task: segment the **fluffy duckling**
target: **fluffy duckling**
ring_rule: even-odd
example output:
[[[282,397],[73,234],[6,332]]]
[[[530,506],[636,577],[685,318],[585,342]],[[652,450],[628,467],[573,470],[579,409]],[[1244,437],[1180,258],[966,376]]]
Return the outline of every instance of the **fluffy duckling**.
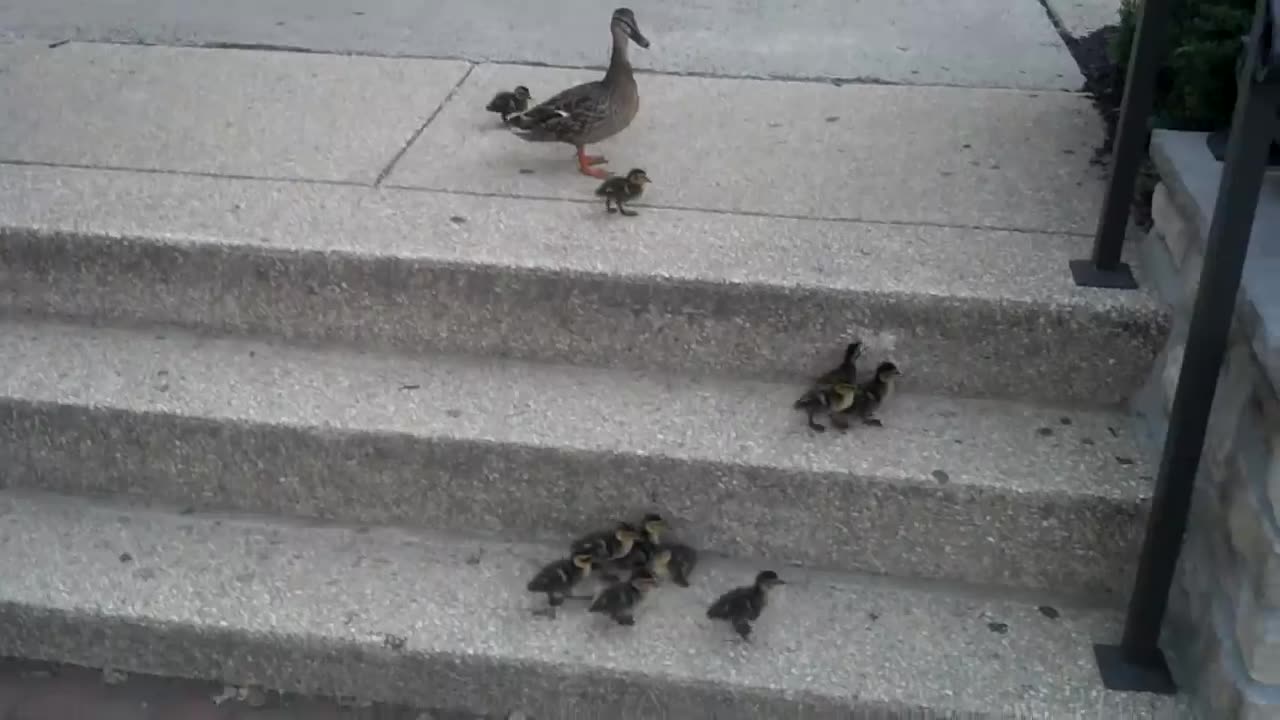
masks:
[[[659,545],[650,564],[650,568],[656,576],[669,578],[678,586],[686,588],[690,586],[688,578],[697,562],[697,552],[690,546],[676,543]]]
[[[863,347],[861,341],[855,341],[847,344],[842,362],[838,366],[819,377],[814,385],[832,385],[840,383],[851,384],[857,384],[857,376],[856,361],[861,355]]]
[[[656,514],[648,514],[641,523],[646,537],[638,541],[632,554],[633,567],[639,566],[648,568],[659,578],[669,578],[680,587],[689,587],[688,577],[697,561],[697,553],[691,546],[670,542],[663,542],[662,538],[669,527],[663,518]]]
[[[629,552],[622,558],[612,561],[608,565],[609,570],[620,570],[629,571],[642,567],[646,567],[651,563],[660,538],[667,528],[665,520],[659,515],[655,513],[650,513],[644,516],[639,526],[640,534],[634,542]]]
[[[646,592],[657,585],[657,580],[651,572],[643,568],[635,570],[627,581],[614,583],[600,593],[589,608],[590,612],[606,614],[621,625],[630,626],[635,624],[633,613]]]
[[[743,640],[748,640],[752,629],[751,622],[758,619],[766,605],[769,591],[774,587],[785,584],[774,571],[764,570],[757,575],[752,585],[736,588],[724,594],[711,605],[707,612],[707,618],[728,621]]]
[[[861,418],[864,424],[878,427],[882,425],[881,421],[872,416],[893,393],[897,378],[902,374],[894,363],[885,361],[879,364],[876,369],[874,377],[859,386],[856,395],[847,413]]]
[[[843,416],[857,404],[857,400],[862,391],[860,387],[850,383],[841,382],[828,385],[817,385],[810,389],[795,402],[794,408],[807,412],[809,428],[816,432],[825,432],[826,427],[815,421],[815,416],[821,412],[826,412],[834,425],[840,429],[847,429],[849,425]]]
[[[612,213],[619,212],[625,216],[636,216],[637,212],[625,208],[624,203],[640,197],[644,190],[644,186],[652,181],[643,169],[636,168],[631,170],[624,176],[613,176],[606,179],[595,192],[597,196],[605,198],[607,212]],[[617,208],[612,207],[616,203]]]
[[[528,108],[531,95],[527,86],[519,85],[512,91],[504,91],[496,94],[486,107],[487,111],[497,113],[501,116],[503,123],[507,122],[510,115],[523,112]]]
[[[585,554],[590,555],[594,563],[602,567],[626,557],[632,550],[636,541],[641,538],[641,532],[630,523],[620,522],[612,529],[592,533],[575,540],[571,545],[572,555]]]
[[[554,608],[560,606],[575,586],[590,574],[592,567],[592,556],[584,553],[575,555],[570,558],[562,559],[547,565],[528,583],[527,591],[537,593],[547,593],[549,607]]]

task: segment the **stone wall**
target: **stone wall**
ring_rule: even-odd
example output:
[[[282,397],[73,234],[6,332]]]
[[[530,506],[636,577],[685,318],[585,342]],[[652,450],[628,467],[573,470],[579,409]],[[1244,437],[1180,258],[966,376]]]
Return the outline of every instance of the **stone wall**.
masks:
[[[1280,719],[1280,522],[1276,511],[1280,504],[1280,402],[1264,343],[1266,336],[1255,294],[1244,288],[1214,403],[1189,523],[1162,642],[1179,686],[1191,695],[1199,716],[1207,720]],[[1204,252],[1207,212],[1187,188],[1190,183],[1182,174],[1188,170],[1152,146],[1164,180],[1156,189],[1153,206],[1154,227],[1143,241],[1142,253],[1147,277],[1174,307],[1175,323],[1171,337],[1137,403],[1155,452],[1159,452],[1177,380]]]

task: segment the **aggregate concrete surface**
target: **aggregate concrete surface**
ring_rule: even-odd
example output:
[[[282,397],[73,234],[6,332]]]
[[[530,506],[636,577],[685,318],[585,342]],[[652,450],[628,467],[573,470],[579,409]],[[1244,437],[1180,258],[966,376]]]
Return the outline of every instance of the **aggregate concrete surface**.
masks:
[[[660,587],[644,600],[633,633],[569,601],[554,620],[531,615],[546,601],[524,591],[529,576],[564,549],[381,528],[348,528],[175,513],[0,492],[0,576],[15,578],[0,587],[0,652],[69,654],[89,666],[102,657],[131,657],[143,672],[182,662],[190,672],[267,685],[288,681],[304,692],[318,686],[341,696],[359,689],[372,699],[413,704],[427,697],[445,707],[485,713],[510,712],[513,699],[536,719],[587,717],[651,718],[834,719],[877,707],[934,719],[959,711],[989,711],[1000,717],[1163,718],[1173,703],[1171,697],[1106,691],[1097,683],[1090,642],[1115,637],[1119,617],[1110,611],[961,592],[940,593],[875,577],[830,575],[779,566],[787,583],[755,627],[750,646],[735,640],[728,627],[705,618],[705,607],[722,591],[749,581],[760,568],[705,556],[694,571],[690,588]]]
[[[808,578],[816,592],[797,598],[798,631],[760,633],[789,660],[758,662],[712,648],[672,649],[689,635],[687,597],[657,607],[657,631],[626,652],[607,648],[587,659],[582,643],[500,608],[492,620],[473,611],[506,595],[535,559],[528,551],[491,544],[483,565],[460,559],[463,546],[397,534],[216,521],[14,501],[0,512],[14,528],[0,562],[17,582],[0,586],[13,621],[0,627],[15,651],[64,657],[102,653],[141,658],[169,671],[216,677],[232,670],[329,687],[337,677],[353,692],[405,693],[434,661],[448,696],[472,699],[452,660],[486,644],[499,670],[534,663],[535,672],[512,672],[504,698],[520,696],[528,679],[599,678],[645,697],[675,676],[674,704],[702,708],[709,683],[748,691],[728,701],[755,712],[787,692],[819,693],[842,708],[852,685],[887,701],[978,707],[994,702],[1037,710],[1097,711],[1109,717],[1148,717],[1163,701],[1100,692],[1087,651],[1089,640],[1115,636],[1112,613],[1066,611],[1060,622],[1027,604],[870,587],[836,588]],[[534,66],[602,67],[607,57],[607,10],[591,0],[440,0],[276,0],[172,1],[0,0],[0,44],[0,161],[295,179],[359,186],[355,206],[382,212],[380,181],[487,196],[513,192],[555,199],[590,199],[591,180],[574,175],[566,146],[530,146],[477,126],[493,120],[476,106],[499,85],[526,78],[540,96],[582,73]],[[786,83],[642,74],[640,119],[604,151],[616,172],[641,163],[659,180],[649,201],[708,211],[1038,231],[1037,241],[1067,244],[1092,231],[1102,175],[1087,162],[1102,128],[1078,90],[1084,81],[1045,12],[1035,0],[960,0],[945,7],[922,0],[835,0],[782,4],[727,0],[674,4],[643,0],[631,4],[654,47],[632,53],[638,69],[691,75],[834,80]],[[0,671],[0,717],[4,720],[178,720],[315,718],[425,720],[413,712],[368,715],[324,703],[254,710],[208,700],[211,688],[159,680],[106,686],[89,671],[70,671],[42,679]],[[409,649],[386,664],[385,638],[352,634],[350,610],[373,604],[379,630],[399,624]],[[285,45],[288,49],[436,59],[399,59],[238,50],[141,48],[126,45]],[[789,233],[789,227],[738,229],[731,222],[726,237]],[[207,230],[198,220],[166,230],[187,241]],[[120,544],[149,565],[121,573]],[[930,248],[968,239],[951,228],[925,243]],[[708,574],[722,585],[743,574],[712,563]],[[131,202],[170,213],[152,194],[135,194]],[[545,226],[573,209],[532,212]],[[903,83],[906,87],[847,86],[857,79]],[[318,204],[333,219],[343,210],[326,195]],[[695,226],[690,215],[669,215],[664,222]],[[47,633],[50,612],[67,633]],[[130,203],[128,182],[113,198]],[[968,91],[919,85],[1005,89]],[[491,664],[471,676],[490,680]],[[558,656],[561,668],[535,665]],[[34,562],[51,573],[25,572]]]
[[[420,710],[406,707],[307,698],[270,692],[251,691],[245,698],[231,697],[224,699],[228,689],[216,684],[6,658],[0,660],[0,720],[508,720],[504,717],[487,717],[470,714]]]
[[[853,430],[834,444],[815,437],[791,406],[796,386],[441,356],[403,358],[190,336],[26,323],[4,326],[0,337],[0,456],[14,457],[12,486],[157,498],[184,505],[526,536],[571,535],[592,518],[659,507],[695,544],[742,557],[764,557],[829,568],[1075,591],[1114,599],[1126,591],[1151,475],[1119,413],[901,394],[880,413],[884,427]]]
[[[654,44],[648,53],[637,53],[636,66],[666,72],[757,76],[862,78],[894,82],[1077,90],[1084,80],[1037,0],[953,0],[942,6],[930,0],[807,0],[803,2],[753,2],[749,0],[701,0],[685,3],[618,0],[634,9],[640,26]],[[474,61],[532,62],[568,66],[602,66],[607,62],[609,6],[592,0],[434,0],[223,0],[216,2],[133,0],[127,3],[86,0],[0,0],[0,33],[49,40],[103,40],[162,44],[255,43],[298,47],[321,51],[464,58]]]

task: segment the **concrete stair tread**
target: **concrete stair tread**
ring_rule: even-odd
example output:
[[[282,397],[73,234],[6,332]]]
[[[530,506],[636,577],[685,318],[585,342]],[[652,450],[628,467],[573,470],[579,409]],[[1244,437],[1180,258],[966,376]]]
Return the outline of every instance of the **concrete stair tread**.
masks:
[[[93,170],[0,166],[0,255],[0,304],[47,314],[177,324],[224,333],[282,337],[411,350],[513,356],[543,361],[789,378],[835,363],[844,336],[859,334],[873,351],[893,350],[912,356],[917,386],[935,393],[1118,405],[1140,380],[1167,328],[1167,313],[1146,293],[1075,288],[1066,263],[1087,254],[1089,238],[966,228],[808,220],[649,208],[638,218],[609,217],[597,203],[481,197],[464,194]]]
[[[1029,717],[1156,717],[1173,699],[1104,692],[1092,664],[1091,641],[1113,641],[1119,628],[1116,613],[1061,605],[1038,610],[1039,601],[992,599],[956,589],[902,585],[879,579],[776,568],[791,583],[758,621],[753,646],[744,647],[704,617],[705,606],[720,592],[748,581],[760,567],[707,557],[688,588],[661,587],[644,603],[635,628],[619,628],[569,602],[555,621],[530,616],[538,601],[522,589],[539,565],[559,555],[560,548],[398,530],[305,525],[276,520],[185,514],[6,491],[0,497],[0,624],[6,648],[24,655],[134,670],[404,702],[423,701],[488,713],[521,709],[536,717],[566,717],[573,711],[628,720],[651,716],[762,718],[789,716],[800,706],[813,718],[847,717],[854,710],[921,710],[929,719],[950,712],[988,712]]]
[[[1006,303],[1043,303],[1097,313],[1129,312],[1143,317],[1161,314],[1159,302],[1147,292],[1118,292],[1076,287],[1066,269],[1068,260],[1087,256],[1093,238],[1087,236],[924,224],[824,220],[695,210],[647,208],[641,217],[629,219],[608,215],[587,191],[581,202],[313,183],[70,168],[0,165],[0,223],[5,227],[81,233],[109,242],[127,238],[184,245],[246,246],[279,252],[302,251],[511,267],[525,270],[662,278],[680,282],[737,285],[757,284],[852,293],[942,296]]]
[[[1151,467],[1138,450],[1127,418],[1120,412],[901,393],[877,414],[884,426],[814,434],[791,406],[803,386],[704,376],[694,377],[446,355],[409,357],[239,339],[205,337],[169,330],[98,328],[54,323],[11,321],[0,335],[0,389],[9,402],[59,404],[302,428],[474,440],[480,443],[563,448],[567,451],[649,456],[878,479],[932,488],[965,485],[997,492],[1081,495],[1135,502],[1148,496]],[[909,378],[911,358],[895,358]],[[861,367],[866,373],[879,358],[866,358]]]

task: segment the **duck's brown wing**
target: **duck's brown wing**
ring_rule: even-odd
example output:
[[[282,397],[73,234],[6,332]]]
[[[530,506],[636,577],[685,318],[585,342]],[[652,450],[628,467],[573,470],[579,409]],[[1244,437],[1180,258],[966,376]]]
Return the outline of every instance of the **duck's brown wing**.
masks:
[[[569,88],[520,114],[510,118],[510,124],[520,136],[533,141],[557,140],[564,142],[572,142],[589,128],[603,121],[607,117],[609,93],[601,81],[594,81]]]

